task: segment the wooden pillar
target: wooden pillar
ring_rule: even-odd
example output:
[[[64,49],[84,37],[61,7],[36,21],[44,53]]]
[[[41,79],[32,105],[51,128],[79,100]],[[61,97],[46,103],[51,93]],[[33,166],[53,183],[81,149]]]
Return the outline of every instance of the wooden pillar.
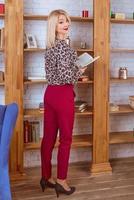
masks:
[[[23,0],[6,0],[5,3],[6,7],[5,16],[5,103],[7,104],[12,102],[16,102],[18,104],[19,108],[19,115],[17,121],[16,127],[14,132],[11,146],[10,151],[10,171],[12,175],[21,174],[23,171]]]
[[[94,0],[94,55],[96,56],[100,55],[100,59],[94,64],[94,89],[93,93],[94,98],[93,102],[94,102],[93,108],[94,112],[93,127],[93,159],[92,163],[91,172],[92,174],[96,174],[106,172],[111,172],[111,167],[109,161],[109,125],[108,121],[109,115],[108,107],[109,99],[109,44],[110,32],[109,23],[110,17],[109,19],[110,13],[110,4],[109,0]]]

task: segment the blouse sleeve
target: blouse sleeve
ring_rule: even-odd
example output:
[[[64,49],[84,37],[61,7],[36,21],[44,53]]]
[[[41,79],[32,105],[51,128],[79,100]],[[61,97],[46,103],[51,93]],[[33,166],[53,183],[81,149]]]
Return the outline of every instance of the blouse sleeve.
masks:
[[[51,80],[53,76],[53,70],[55,69],[56,63],[56,57],[54,51],[55,50],[51,48],[51,49],[46,50],[45,55],[45,66],[46,76],[47,80]]]
[[[68,52],[67,53],[65,49],[62,49],[64,50],[60,52],[60,55],[57,55],[57,67],[61,80],[65,80],[65,78],[68,82],[72,82],[73,83],[77,82],[79,78],[82,74],[79,68],[75,63],[77,59],[77,55],[75,51],[73,50],[71,50]]]

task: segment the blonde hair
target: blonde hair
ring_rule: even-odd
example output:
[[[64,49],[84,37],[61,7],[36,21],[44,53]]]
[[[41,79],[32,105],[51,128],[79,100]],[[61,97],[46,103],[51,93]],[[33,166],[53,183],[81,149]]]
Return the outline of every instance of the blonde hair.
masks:
[[[61,9],[57,9],[59,10],[54,10],[49,14],[48,19],[47,34],[47,48],[50,48],[55,46],[56,32],[56,28],[58,21],[60,15],[64,15],[70,24],[71,22],[70,18],[67,12]]]

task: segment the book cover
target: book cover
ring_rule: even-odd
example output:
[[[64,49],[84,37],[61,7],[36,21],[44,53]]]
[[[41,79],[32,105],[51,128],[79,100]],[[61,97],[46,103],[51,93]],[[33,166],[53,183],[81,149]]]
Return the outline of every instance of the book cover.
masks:
[[[100,56],[94,57],[94,58],[90,55],[87,53],[83,53],[83,54],[79,56],[77,61],[76,62],[77,66],[81,67],[85,67],[96,61],[96,60],[100,58]]]

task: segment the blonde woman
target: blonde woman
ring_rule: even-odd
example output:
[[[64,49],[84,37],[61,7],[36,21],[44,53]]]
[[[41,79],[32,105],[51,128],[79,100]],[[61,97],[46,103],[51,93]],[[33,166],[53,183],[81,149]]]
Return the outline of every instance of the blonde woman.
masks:
[[[45,114],[44,117],[44,135],[42,140],[41,151],[41,155],[42,177],[40,182],[43,192],[47,186],[48,187],[55,188],[57,196],[58,197],[60,192],[69,195],[75,191],[75,187],[70,187],[67,183],[67,175],[69,158],[70,150],[72,139],[72,134],[74,119],[74,96],[75,96],[73,88],[74,82],[75,84],[86,68],[80,70],[75,63],[77,59],[77,55],[75,51],[66,43],[66,38],[68,34],[70,23],[70,18],[68,14],[63,10],[55,10],[50,13],[48,20],[47,46],[45,54],[45,67],[48,84],[44,97]],[[52,153],[55,143],[57,135],[59,129],[59,143],[57,161],[57,179],[55,183],[51,173],[51,161]]]

